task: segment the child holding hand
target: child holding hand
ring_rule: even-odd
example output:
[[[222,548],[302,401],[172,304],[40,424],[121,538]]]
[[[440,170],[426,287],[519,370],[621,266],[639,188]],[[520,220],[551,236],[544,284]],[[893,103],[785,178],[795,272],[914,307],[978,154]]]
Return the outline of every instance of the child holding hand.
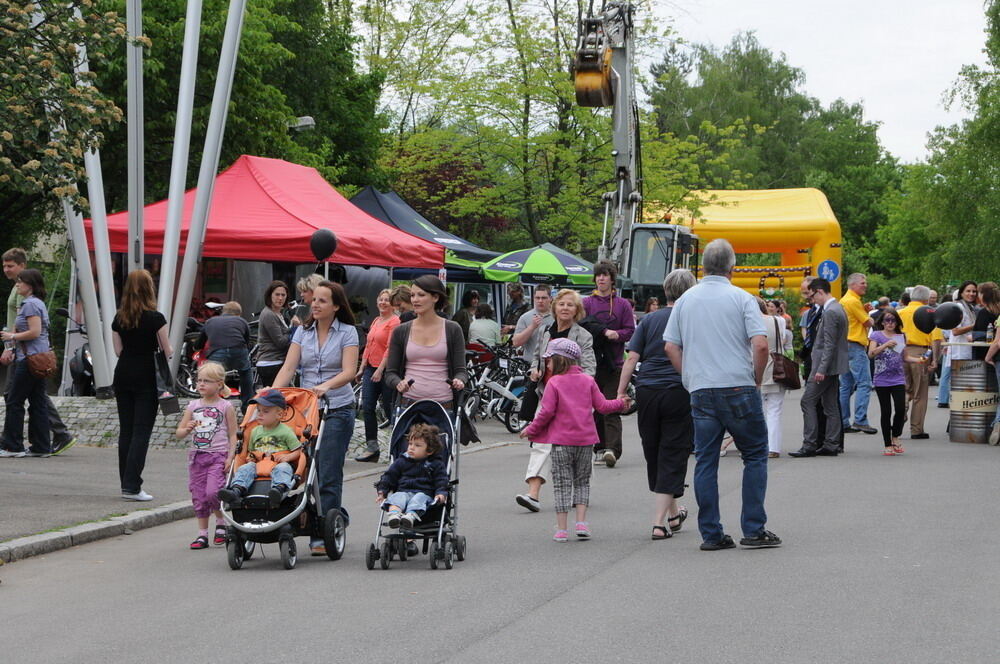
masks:
[[[214,362],[207,362],[199,368],[197,375],[197,388],[200,398],[191,401],[187,406],[175,434],[177,438],[191,438],[193,448],[188,453],[189,486],[199,531],[198,535],[190,545],[190,549],[197,550],[208,548],[208,527],[209,515],[214,513],[216,520],[214,539],[216,545],[224,545],[226,538],[226,529],[217,496],[218,491],[225,483],[225,476],[229,472],[235,454],[237,422],[234,406],[225,398],[229,396],[229,389],[225,384],[225,370],[221,364]]]
[[[391,528],[402,527],[411,528],[420,521],[429,506],[436,502],[446,503],[449,490],[449,476],[445,464],[434,456],[442,450],[439,427],[427,424],[413,424],[407,435],[407,451],[392,463],[376,485],[378,503],[387,502],[389,515],[387,525]]]
[[[550,341],[543,357],[546,363],[546,383],[539,409],[530,425],[520,432],[520,437],[551,445],[552,476],[557,520],[557,529],[553,539],[558,542],[568,542],[568,513],[571,506],[575,506],[576,514],[575,533],[579,539],[588,539],[591,535],[586,518],[592,470],[593,447],[599,441],[593,414],[594,410],[604,414],[626,410],[628,399],[607,400],[603,396],[594,378],[584,373],[579,365],[581,350],[578,344],[568,338],[558,338]]]

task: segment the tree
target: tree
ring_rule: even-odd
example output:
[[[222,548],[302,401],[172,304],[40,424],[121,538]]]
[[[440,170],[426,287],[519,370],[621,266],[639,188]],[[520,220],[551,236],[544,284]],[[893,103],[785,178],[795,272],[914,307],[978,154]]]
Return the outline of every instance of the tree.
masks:
[[[84,179],[83,154],[100,144],[106,132],[120,120],[122,113],[112,99],[93,86],[94,74],[73,72],[82,60],[81,44],[93,59],[100,60],[124,44],[124,27],[116,14],[99,13],[91,0],[23,2],[0,0],[0,93],[5,101],[0,107],[0,147],[0,246],[19,244],[30,246],[38,235],[53,229],[52,215],[60,198],[67,198],[79,209],[87,204],[76,183]]]

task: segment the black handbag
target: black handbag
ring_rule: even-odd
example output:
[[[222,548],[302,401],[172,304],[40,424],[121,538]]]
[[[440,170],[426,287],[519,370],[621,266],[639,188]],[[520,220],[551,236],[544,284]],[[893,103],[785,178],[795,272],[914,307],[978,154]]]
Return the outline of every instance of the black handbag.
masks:
[[[168,359],[162,349],[157,349],[154,354],[154,358],[156,382],[159,406],[163,415],[173,415],[180,412],[179,400],[174,392],[173,385],[172,375],[170,371]]]
[[[793,360],[787,357],[783,351],[783,342],[776,317],[774,321],[776,337],[778,348],[778,352],[770,352],[770,356],[772,360],[772,377],[775,383],[779,384],[790,390],[796,390],[801,388],[801,384],[798,364]]]
[[[521,399],[521,406],[519,412],[519,419],[523,422],[529,422],[533,420],[539,404],[539,397],[537,389],[538,385],[538,381],[528,381],[522,394]]]

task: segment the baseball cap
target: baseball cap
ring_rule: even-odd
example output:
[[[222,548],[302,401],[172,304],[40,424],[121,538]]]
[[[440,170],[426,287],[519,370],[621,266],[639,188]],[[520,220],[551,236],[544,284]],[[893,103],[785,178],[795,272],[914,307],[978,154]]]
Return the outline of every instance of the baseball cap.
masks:
[[[579,360],[581,356],[581,349],[577,343],[567,338],[558,338],[550,341],[543,355],[543,359],[555,355],[559,355],[574,360]]]
[[[249,403],[256,404],[263,406],[271,406],[278,407],[283,409],[287,407],[287,403],[282,393],[277,389],[265,389],[259,393],[249,401]]]

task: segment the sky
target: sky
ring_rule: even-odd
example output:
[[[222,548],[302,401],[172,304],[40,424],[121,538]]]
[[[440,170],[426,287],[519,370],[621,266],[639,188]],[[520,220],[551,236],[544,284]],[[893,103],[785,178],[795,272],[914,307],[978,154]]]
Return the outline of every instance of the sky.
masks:
[[[724,46],[739,31],[754,31],[762,45],[776,53],[783,52],[789,64],[805,71],[805,92],[826,104],[838,98],[863,103],[867,120],[880,122],[879,136],[885,148],[903,162],[912,162],[925,158],[927,133],[936,126],[954,124],[967,115],[958,105],[946,111],[943,95],[952,87],[963,64],[984,64],[985,22],[983,0],[842,0],[833,3],[814,0],[668,0],[654,0],[657,14],[671,17],[677,33],[686,41]]]

